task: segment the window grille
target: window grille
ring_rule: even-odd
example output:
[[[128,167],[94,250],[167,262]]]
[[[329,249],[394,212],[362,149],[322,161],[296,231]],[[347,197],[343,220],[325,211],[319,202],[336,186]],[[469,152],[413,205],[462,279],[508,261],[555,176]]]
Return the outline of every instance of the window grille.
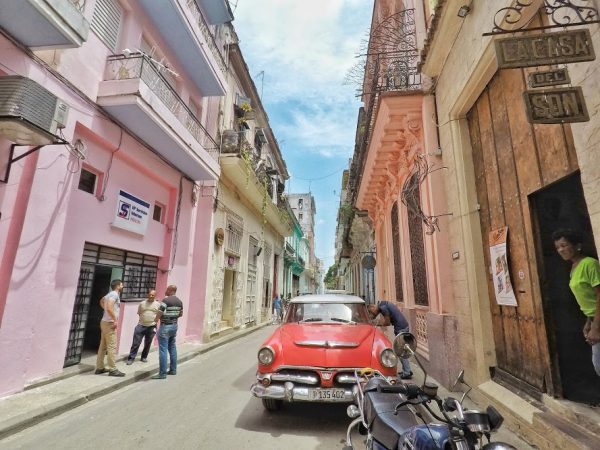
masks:
[[[393,240],[393,254],[395,282],[396,302],[403,302],[402,276],[401,255],[401,249],[400,234],[398,212],[398,202],[395,202],[392,208],[391,213],[392,234]]]
[[[231,214],[228,214],[227,218],[226,241],[226,246],[225,251],[232,254],[239,256],[241,255],[241,247],[243,232],[243,224],[241,216],[235,217]]]

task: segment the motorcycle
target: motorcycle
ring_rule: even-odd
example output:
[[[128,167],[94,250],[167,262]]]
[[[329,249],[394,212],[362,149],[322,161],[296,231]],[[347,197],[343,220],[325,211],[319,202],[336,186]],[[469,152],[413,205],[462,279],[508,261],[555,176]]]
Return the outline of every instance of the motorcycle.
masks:
[[[422,385],[399,383],[395,384],[377,371],[369,368],[354,371],[357,382],[353,392],[356,404],[350,405],[347,410],[348,416],[353,420],[347,430],[345,450],[354,449],[351,433],[357,427],[360,434],[366,435],[366,449],[374,450],[516,450],[513,446],[500,442],[491,442],[491,434],[500,428],[504,420],[500,413],[491,405],[485,411],[469,410],[463,407],[463,402],[470,389],[464,378],[464,370],[460,373],[454,385],[462,384],[469,388],[459,400],[450,396],[443,400],[437,395],[439,386],[427,380],[427,374],[416,354],[416,340],[411,333],[402,333],[394,340],[394,350],[398,357],[414,357],[425,374],[425,379]]]

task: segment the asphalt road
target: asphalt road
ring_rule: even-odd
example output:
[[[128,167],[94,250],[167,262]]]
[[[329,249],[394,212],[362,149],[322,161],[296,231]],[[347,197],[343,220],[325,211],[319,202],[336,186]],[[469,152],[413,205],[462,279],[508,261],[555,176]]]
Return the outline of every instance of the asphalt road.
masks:
[[[144,380],[108,395],[0,441],[0,449],[208,449],[248,449],[257,450],[280,449],[309,450],[342,449],[349,420],[345,413],[346,405],[323,405],[299,404],[287,405],[279,412],[269,413],[264,410],[260,401],[250,394],[249,388],[255,378],[257,350],[264,339],[273,331],[274,327],[270,326],[247,336],[210,351],[180,365],[176,376],[169,376],[167,380]]]

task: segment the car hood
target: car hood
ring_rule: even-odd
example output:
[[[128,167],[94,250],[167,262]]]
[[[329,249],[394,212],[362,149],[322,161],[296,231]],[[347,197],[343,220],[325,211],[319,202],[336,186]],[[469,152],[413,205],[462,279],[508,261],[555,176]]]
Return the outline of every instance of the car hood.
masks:
[[[345,324],[286,324],[280,328],[280,336],[282,347],[282,357],[279,361],[280,365],[330,367],[367,367],[371,365],[372,351],[375,329],[372,325],[364,324],[351,325]]]

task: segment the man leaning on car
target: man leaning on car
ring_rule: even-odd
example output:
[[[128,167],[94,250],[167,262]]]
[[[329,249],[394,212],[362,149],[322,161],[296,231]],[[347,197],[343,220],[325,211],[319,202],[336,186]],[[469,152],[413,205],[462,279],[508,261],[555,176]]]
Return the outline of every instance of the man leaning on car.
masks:
[[[394,329],[394,336],[404,332],[409,332],[409,324],[407,320],[397,307],[392,303],[388,301],[381,301],[377,304],[368,305],[368,309],[372,319],[376,318],[380,313],[383,319],[375,325],[380,326],[386,326],[393,325]],[[408,358],[400,358],[402,367],[401,379],[412,379],[413,374],[411,368],[410,363]]]

